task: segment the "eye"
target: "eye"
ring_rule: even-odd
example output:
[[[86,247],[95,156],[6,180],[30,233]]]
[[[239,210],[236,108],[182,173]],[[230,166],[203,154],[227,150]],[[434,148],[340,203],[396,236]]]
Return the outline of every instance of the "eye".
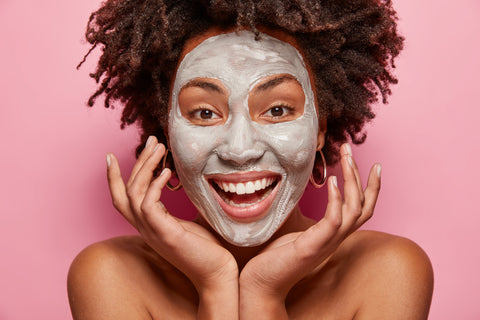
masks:
[[[262,114],[261,116],[265,118],[274,118],[276,119],[290,115],[293,111],[293,108],[286,105],[277,105],[272,107]]]
[[[198,117],[203,120],[207,120],[212,119],[216,117],[218,117],[213,111],[206,109],[201,109],[194,112],[194,116]]]
[[[201,107],[196,109],[189,112],[189,118],[193,123],[201,125],[210,125],[221,119],[221,116],[212,110],[204,107]]]
[[[276,106],[267,111],[267,114],[274,117],[279,117],[283,115],[284,113],[284,108],[282,107]]]

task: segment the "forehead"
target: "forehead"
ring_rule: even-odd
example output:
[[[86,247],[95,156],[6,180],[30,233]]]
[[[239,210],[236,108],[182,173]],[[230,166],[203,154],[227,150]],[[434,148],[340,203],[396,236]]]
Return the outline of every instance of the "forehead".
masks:
[[[213,36],[203,41],[185,55],[178,68],[175,83],[177,91],[189,81],[195,78],[203,77],[219,79],[226,84],[234,84],[228,82],[235,82],[235,85],[250,85],[263,77],[275,74],[291,74],[302,83],[308,79],[308,74],[302,56],[292,45],[263,33],[258,41],[252,31],[242,31]]]

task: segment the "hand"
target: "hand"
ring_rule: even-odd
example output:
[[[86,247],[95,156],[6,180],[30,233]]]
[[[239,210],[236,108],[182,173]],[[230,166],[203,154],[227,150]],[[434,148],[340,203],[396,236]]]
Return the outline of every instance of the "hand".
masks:
[[[366,189],[363,191],[357,166],[353,160],[350,147],[347,143],[341,146],[341,163],[344,180],[344,201],[337,185],[336,177],[332,176],[328,181],[328,202],[325,217],[305,231],[285,235],[277,239],[268,246],[258,255],[249,261],[244,268],[240,276],[240,291],[241,307],[248,304],[245,300],[263,299],[267,301],[267,305],[272,305],[272,311],[283,305],[287,294],[295,284],[322,264],[326,262],[330,255],[337,249],[344,239],[367,221],[372,215],[380,187],[380,174],[381,168],[379,164],[374,165],[370,172]]]
[[[209,292],[218,291],[218,286],[224,286],[229,283],[233,283],[238,289],[238,268],[234,258],[218,241],[211,233],[196,223],[179,219],[170,215],[160,200],[162,190],[171,176],[171,171],[165,168],[158,177],[152,180],[154,171],[165,153],[165,147],[157,141],[156,137],[150,137],[145,148],[140,155],[133,169],[126,186],[122,178],[118,162],[113,154],[107,154],[108,169],[107,173],[109,186],[114,206],[139,232],[146,243],[150,246],[161,256],[185,274],[192,282],[201,296],[203,292]]]

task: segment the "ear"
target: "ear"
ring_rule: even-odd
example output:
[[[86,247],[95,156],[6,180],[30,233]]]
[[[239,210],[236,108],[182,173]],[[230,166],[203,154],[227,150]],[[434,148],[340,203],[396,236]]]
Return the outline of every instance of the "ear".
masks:
[[[323,147],[325,143],[325,137],[327,129],[327,122],[326,118],[323,118],[319,120],[319,127],[317,139],[317,151],[321,150]]]

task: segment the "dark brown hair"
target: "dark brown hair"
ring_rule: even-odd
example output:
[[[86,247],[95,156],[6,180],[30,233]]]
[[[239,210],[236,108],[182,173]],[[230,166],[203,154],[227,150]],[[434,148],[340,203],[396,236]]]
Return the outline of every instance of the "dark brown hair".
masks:
[[[204,32],[213,26],[226,29],[247,27],[258,35],[258,26],[284,31],[295,38],[314,74],[314,84],[320,116],[327,119],[327,131],[324,152],[328,165],[337,162],[339,145],[350,138],[353,143],[361,143],[367,138],[362,129],[365,123],[375,117],[371,107],[380,97],[385,104],[390,92],[390,85],[397,82],[391,71],[394,66],[394,59],[403,47],[403,38],[397,34],[396,15],[389,0],[259,0],[106,0],[99,9],[90,16],[86,33],[87,41],[93,45],[79,66],[96,46],[101,45],[103,52],[99,59],[96,71],[91,75],[99,84],[97,91],[89,98],[88,105],[92,106],[99,95],[105,94],[105,107],[110,107],[113,100],[125,105],[122,116],[122,128],[137,121],[141,130],[141,143],[137,149],[137,156],[149,135],[154,135],[166,145],[166,130],[171,83],[175,75],[175,69],[186,40]]]

